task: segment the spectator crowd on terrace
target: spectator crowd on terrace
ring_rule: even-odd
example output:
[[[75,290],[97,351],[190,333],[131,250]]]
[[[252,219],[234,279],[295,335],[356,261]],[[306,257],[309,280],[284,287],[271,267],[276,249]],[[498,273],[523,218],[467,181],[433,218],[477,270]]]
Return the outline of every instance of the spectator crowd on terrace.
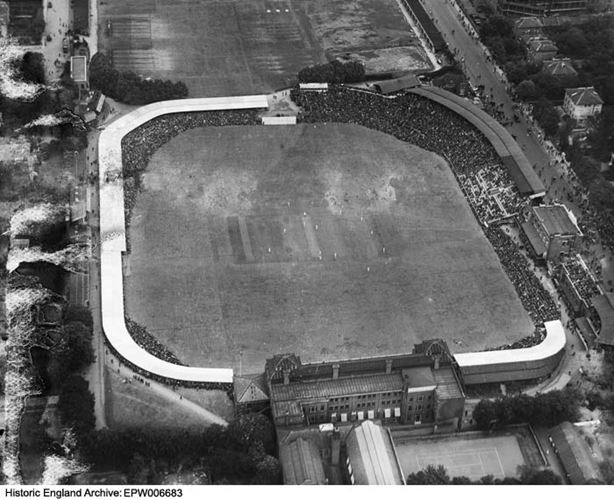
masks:
[[[368,92],[333,86],[326,92],[302,91],[294,90],[291,97],[302,109],[301,122],[336,122],[357,124],[392,135],[399,139],[437,153],[446,158],[486,235],[495,250],[523,305],[536,325],[559,318],[560,314],[555,302],[536,276],[514,242],[502,231],[488,223],[516,213],[522,200],[508,173],[492,146],[480,131],[456,113],[424,97],[409,93],[390,98]]]
[[[131,211],[136,201],[136,197],[141,186],[141,174],[146,168],[152,155],[163,145],[174,137],[187,130],[199,127],[242,125],[254,125],[260,123],[257,110],[223,110],[218,111],[183,113],[164,115],[148,122],[127,134],[122,141],[122,152],[124,188],[124,200],[127,222],[129,222]]]
[[[478,129],[453,111],[423,97],[412,94],[405,94],[390,98],[361,90],[333,86],[326,92],[292,90],[291,97],[302,109],[298,120],[310,123],[335,122],[361,125],[390,135],[441,155],[448,161],[470,205],[499,258],[521,301],[539,331],[543,323],[561,317],[558,308],[513,241],[502,230],[490,224],[517,214],[522,198],[493,147]],[[189,129],[206,126],[253,125],[260,123],[257,110],[233,110],[174,114],[162,116],[145,124],[126,135],[122,142],[123,171],[126,218],[128,223],[141,185],[141,176],[154,152],[172,138]],[[176,357],[149,335],[142,335],[141,329],[132,327],[130,333],[139,337],[138,343],[154,355],[174,363],[179,363]],[[177,381],[165,381],[173,385],[187,385]]]

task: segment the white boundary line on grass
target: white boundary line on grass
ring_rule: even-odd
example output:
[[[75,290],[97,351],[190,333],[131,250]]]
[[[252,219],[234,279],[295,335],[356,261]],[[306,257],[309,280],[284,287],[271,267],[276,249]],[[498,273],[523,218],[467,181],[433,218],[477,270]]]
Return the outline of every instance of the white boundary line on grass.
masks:
[[[124,136],[136,128],[157,117],[168,114],[187,112],[268,108],[267,97],[263,95],[248,96],[175,100],[155,103],[139,108],[108,125],[99,137],[99,177],[100,213],[100,254],[102,326],[108,342],[124,359],[151,374],[180,381],[218,383],[233,383],[233,370],[229,368],[220,369],[214,368],[180,366],[162,360],[154,356],[138,345],[129,334],[125,323],[122,255],[126,250],[126,232],[124,206],[124,188],[122,175],[122,156],[121,143]]]

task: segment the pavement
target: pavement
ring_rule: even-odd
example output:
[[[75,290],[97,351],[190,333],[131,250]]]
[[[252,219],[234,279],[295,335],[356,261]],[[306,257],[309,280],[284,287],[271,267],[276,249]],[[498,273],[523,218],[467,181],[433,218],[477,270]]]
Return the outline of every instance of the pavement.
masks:
[[[96,418],[96,429],[106,428],[105,397],[105,378],[104,373],[106,361],[105,355],[104,336],[102,329],[100,285],[99,248],[97,244],[98,238],[99,222],[98,218],[99,210],[99,202],[96,184],[89,184],[87,191],[90,198],[91,209],[88,215],[88,227],[91,245],[90,244],[91,253],[89,265],[89,305],[93,319],[93,341],[96,358],[87,371],[85,375],[95,399],[95,405],[94,410]],[[97,173],[97,157],[98,131],[91,131],[88,135],[88,144],[86,152],[86,163],[88,170],[86,177],[91,173]]]

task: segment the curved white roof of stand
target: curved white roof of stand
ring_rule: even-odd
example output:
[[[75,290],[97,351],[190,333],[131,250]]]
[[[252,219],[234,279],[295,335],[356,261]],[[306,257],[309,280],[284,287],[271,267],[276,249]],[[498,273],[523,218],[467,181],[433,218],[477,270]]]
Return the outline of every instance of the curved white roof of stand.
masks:
[[[220,383],[233,383],[233,369],[224,369],[191,367],[176,365],[162,360],[150,354],[133,340],[126,327],[124,317],[124,297],[122,259],[122,253],[126,251],[126,232],[124,210],[123,180],[120,174],[122,170],[121,142],[123,137],[134,129],[159,116],[174,113],[242,109],[268,108],[266,95],[178,100],[154,103],[140,108],[120,118],[108,125],[99,138],[100,239],[101,295],[102,323],[105,334],[112,347],[127,361],[152,374],[182,381]]]
[[[465,368],[474,366],[497,365],[538,361],[547,359],[559,353],[565,348],[566,342],[566,335],[562,324],[560,320],[556,320],[543,323],[546,329],[546,335],[543,341],[539,344],[535,346],[527,348],[477,352],[455,354],[454,356],[460,368]]]

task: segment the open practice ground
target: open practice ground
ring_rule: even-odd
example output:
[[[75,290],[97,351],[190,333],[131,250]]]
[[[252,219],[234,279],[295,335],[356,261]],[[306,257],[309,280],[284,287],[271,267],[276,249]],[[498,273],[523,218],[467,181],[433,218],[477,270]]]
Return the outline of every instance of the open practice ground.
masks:
[[[186,363],[199,366],[232,367],[246,373],[261,372],[265,358],[280,352],[296,352],[305,361],[407,352],[420,340],[443,337],[455,352],[482,349],[512,342],[531,333],[533,327],[511,284],[471,212],[447,164],[439,157],[387,135],[354,125],[322,124],[275,127],[210,127],[191,130],[176,137],[155,153],[144,176],[144,191],[139,194],[129,231],[132,250],[125,267],[127,315],[144,325]]]
[[[420,439],[407,441],[395,442],[395,446],[403,472],[407,475],[424,469],[429,465],[444,465],[450,477],[465,476],[475,480],[487,475],[492,475],[497,478],[517,476],[517,468],[525,463],[518,439],[514,434],[500,436],[486,437],[481,436]]]
[[[239,95],[268,92],[290,85],[300,68],[342,55],[352,55],[364,61],[368,72],[422,70],[430,68],[430,64],[417,38],[394,0],[185,0],[170,2],[157,2],[153,0],[108,0],[99,6],[99,42],[101,51],[111,54],[117,69],[135,71],[144,76],[185,81],[192,97]]]

